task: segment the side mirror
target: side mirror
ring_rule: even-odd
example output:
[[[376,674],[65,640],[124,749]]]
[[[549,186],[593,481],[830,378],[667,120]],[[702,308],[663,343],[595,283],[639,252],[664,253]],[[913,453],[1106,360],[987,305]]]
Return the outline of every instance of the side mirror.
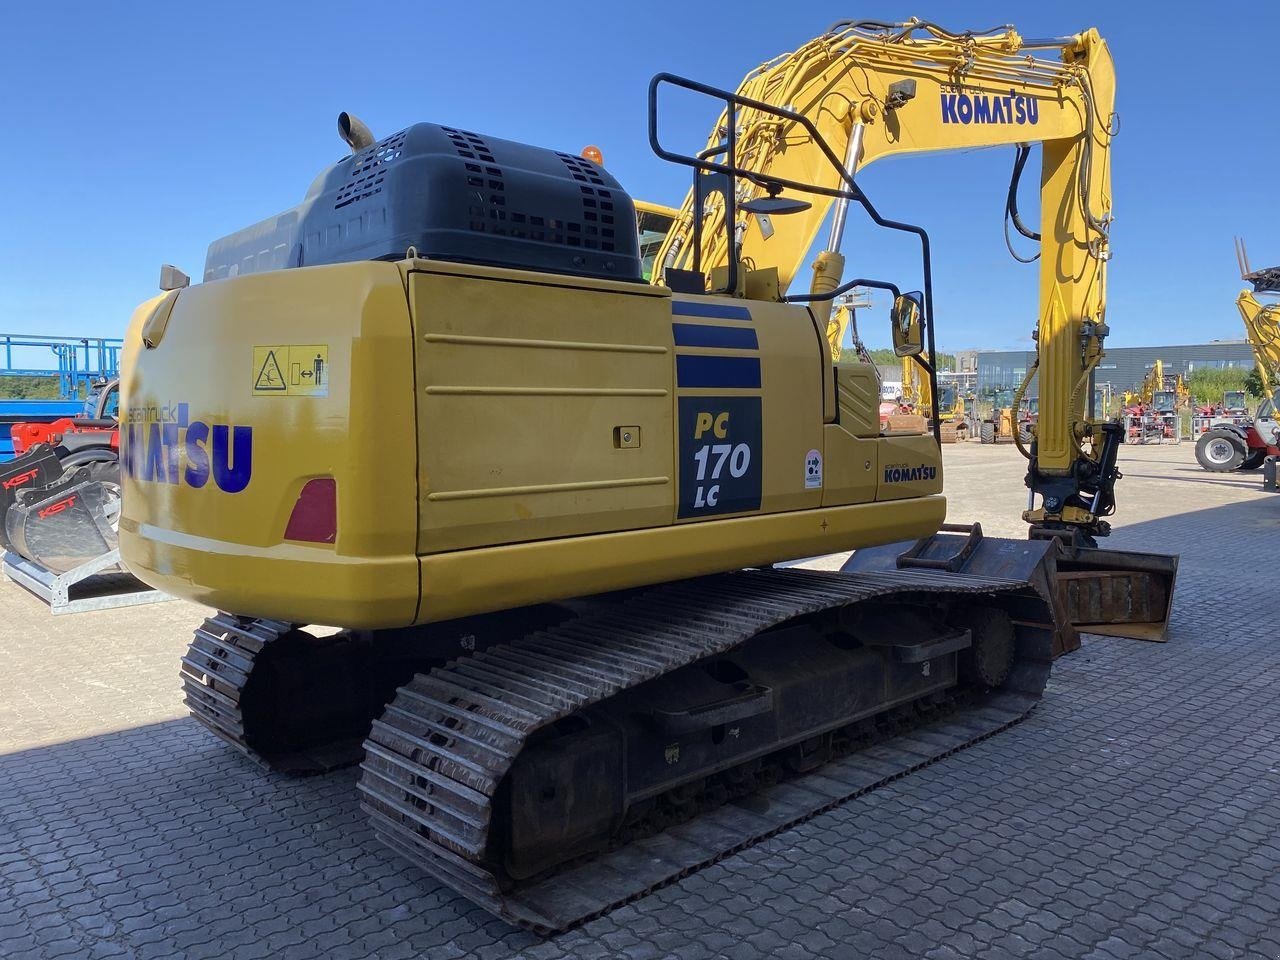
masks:
[[[891,311],[892,338],[895,355],[902,357],[918,356],[923,352],[922,299],[920,293],[909,293],[896,296]]]

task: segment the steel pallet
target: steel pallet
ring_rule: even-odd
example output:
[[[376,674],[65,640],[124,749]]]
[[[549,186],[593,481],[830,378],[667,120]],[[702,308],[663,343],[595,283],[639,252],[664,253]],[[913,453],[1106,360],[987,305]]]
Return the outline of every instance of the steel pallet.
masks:
[[[151,603],[172,599],[169,595],[149,587],[124,570],[118,548],[60,575],[13,552],[4,552],[2,567],[4,578],[21,586],[48,604],[53,615],[79,613]]]

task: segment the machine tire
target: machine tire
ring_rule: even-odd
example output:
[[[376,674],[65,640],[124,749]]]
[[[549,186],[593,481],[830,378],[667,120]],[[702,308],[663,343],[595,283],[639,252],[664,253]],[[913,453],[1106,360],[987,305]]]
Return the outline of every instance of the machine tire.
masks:
[[[1211,429],[1201,436],[1196,444],[1196,457],[1202,468],[1210,472],[1230,472],[1241,468],[1246,459],[1248,449],[1240,438],[1233,433],[1225,430]]]
[[[988,421],[984,421],[980,424],[979,431],[979,436],[981,444],[993,444],[995,441],[995,423]]]
[[[1240,468],[1242,470],[1255,470],[1261,467],[1267,455],[1267,450],[1264,448],[1250,448]]]
[[[119,458],[115,451],[109,448],[91,448],[81,451],[77,451],[65,457],[61,461],[64,471],[69,472],[82,467],[88,470],[88,479],[102,484],[108,492],[107,518],[113,530],[118,531],[122,492],[122,484]]]

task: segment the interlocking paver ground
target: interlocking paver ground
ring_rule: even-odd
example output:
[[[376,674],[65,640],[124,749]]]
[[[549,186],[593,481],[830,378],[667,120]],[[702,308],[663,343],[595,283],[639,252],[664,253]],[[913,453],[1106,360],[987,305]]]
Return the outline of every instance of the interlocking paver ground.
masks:
[[[183,602],[57,619],[12,585],[0,585],[0,957],[246,958],[757,957],[1261,957],[1280,958],[1280,649],[1269,621],[1272,545],[1280,526],[1280,499],[1262,493],[1259,474],[1206,475],[1185,446],[1125,449],[1115,546],[1182,553],[1182,569],[1170,640],[1166,645],[1088,637],[1082,651],[1057,662],[1044,702],[1018,727],[776,837],[569,933],[544,941],[502,923],[390,855],[375,842],[358,809],[352,770],[300,781],[262,773],[185,717],[175,666],[201,610]],[[980,519],[988,535],[1020,536],[1021,466],[1013,449],[966,445],[945,452],[952,519]]]

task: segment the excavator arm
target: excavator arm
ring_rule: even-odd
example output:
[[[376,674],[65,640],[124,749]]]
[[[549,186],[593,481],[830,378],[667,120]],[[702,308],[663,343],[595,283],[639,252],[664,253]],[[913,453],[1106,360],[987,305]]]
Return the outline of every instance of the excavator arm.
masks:
[[[1262,303],[1254,294],[1275,295],[1280,294],[1280,267],[1263,268],[1255,271],[1250,266],[1244,241],[1236,237],[1236,251],[1242,279],[1251,284],[1253,288],[1240,291],[1236,302],[1245,327],[1247,339],[1252,349],[1264,399],[1274,401],[1276,391],[1280,384],[1280,302]]]
[[[1252,290],[1242,290],[1237,298],[1236,303],[1245,326],[1247,339],[1252,349],[1263,392],[1264,398],[1271,398],[1280,384],[1280,304],[1272,303],[1264,304],[1257,299]]]
[[[903,404],[911,407],[913,411],[927,420],[933,418],[933,399],[930,378],[922,375],[923,371],[920,365],[911,357],[903,357],[901,361],[903,384],[902,400]]]
[[[1042,143],[1040,230],[1032,233],[1017,217],[1014,183],[1009,206],[1019,230],[1040,242],[1040,306],[1036,332],[1036,359],[1016,397],[1020,403],[1032,376],[1039,374],[1040,413],[1027,478],[1032,504],[1024,516],[1035,527],[1088,540],[1107,531],[1121,428],[1091,422],[1086,410],[1105,335],[1105,276],[1111,216],[1108,154],[1113,132],[1114,69],[1106,44],[1094,29],[1066,38],[1027,40],[1010,27],[984,34],[956,33],[914,19],[903,25],[843,21],[797,50],[764,64],[747,76],[710,136],[702,160],[723,159],[732,147],[735,172],[731,189],[690,191],[658,256],[660,280],[684,271],[701,272],[715,284],[736,273],[735,292],[788,291],[833,207],[831,234],[814,261],[810,294],[815,315],[829,323],[831,291],[841,289],[844,261],[840,249],[851,200],[857,200],[878,224],[905,228],[879,216],[857,187],[857,171],[883,157],[1002,145],[1018,147],[1020,172],[1027,144]],[[759,210],[786,189],[805,184],[809,208],[784,215]],[[922,308],[927,323],[933,315],[927,234],[917,228],[924,254]],[[763,271],[777,282],[751,282]]]

